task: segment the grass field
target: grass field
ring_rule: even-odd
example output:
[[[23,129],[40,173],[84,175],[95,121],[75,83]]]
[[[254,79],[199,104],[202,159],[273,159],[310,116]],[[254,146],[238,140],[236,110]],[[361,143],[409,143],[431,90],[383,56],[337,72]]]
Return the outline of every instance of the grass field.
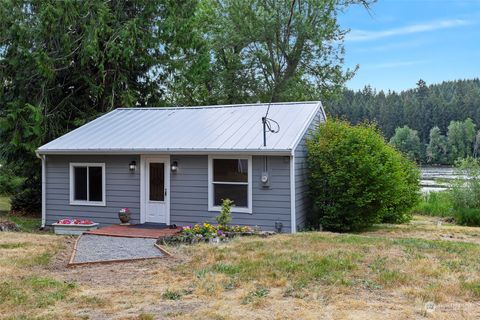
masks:
[[[480,317],[480,229],[439,224],[435,218],[416,217],[412,223],[403,226],[381,225],[364,234],[339,234],[323,232],[311,232],[292,235],[279,235],[267,238],[244,238],[220,245],[200,245],[169,248],[175,256],[167,259],[72,268],[65,268],[75,238],[31,233],[0,233],[0,318],[23,319],[37,318],[46,319],[283,319],[405,319],[426,317],[436,319],[470,319]]]

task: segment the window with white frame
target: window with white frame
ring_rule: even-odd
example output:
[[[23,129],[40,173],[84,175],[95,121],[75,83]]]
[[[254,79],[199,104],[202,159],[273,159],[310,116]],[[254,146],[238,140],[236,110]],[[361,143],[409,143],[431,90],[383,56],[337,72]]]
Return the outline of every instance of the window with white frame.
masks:
[[[209,156],[209,210],[214,211],[220,210],[220,207],[223,200],[228,198],[234,202],[234,206],[231,211],[238,212],[243,212],[252,213],[252,187],[251,182],[252,180],[251,157],[212,156]]]
[[[105,163],[70,163],[70,204],[77,205],[96,205],[105,206]]]

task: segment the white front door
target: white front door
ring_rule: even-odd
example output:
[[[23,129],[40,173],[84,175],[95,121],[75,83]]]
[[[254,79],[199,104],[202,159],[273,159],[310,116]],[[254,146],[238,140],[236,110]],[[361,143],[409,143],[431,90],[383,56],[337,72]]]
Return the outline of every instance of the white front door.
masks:
[[[145,164],[146,164],[145,177],[145,192],[146,190],[145,199],[145,222],[162,223],[169,223],[168,214],[169,216],[168,207],[168,192],[167,187],[169,184],[169,162],[168,158],[163,158],[160,157],[156,158],[147,158]]]

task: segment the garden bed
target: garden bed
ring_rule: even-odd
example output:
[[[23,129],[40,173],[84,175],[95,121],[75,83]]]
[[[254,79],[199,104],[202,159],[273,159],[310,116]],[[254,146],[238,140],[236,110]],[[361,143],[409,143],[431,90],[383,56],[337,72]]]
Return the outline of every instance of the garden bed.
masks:
[[[224,242],[239,236],[250,236],[261,233],[259,229],[246,226],[215,225],[208,223],[201,224],[197,224],[193,226],[188,226],[182,227],[179,233],[171,236],[163,237],[156,242],[163,245],[190,244],[200,243],[202,242],[217,243]]]
[[[98,229],[99,223],[95,223],[90,220],[66,219],[62,219],[52,224],[55,234],[66,235],[80,235],[87,231]]]

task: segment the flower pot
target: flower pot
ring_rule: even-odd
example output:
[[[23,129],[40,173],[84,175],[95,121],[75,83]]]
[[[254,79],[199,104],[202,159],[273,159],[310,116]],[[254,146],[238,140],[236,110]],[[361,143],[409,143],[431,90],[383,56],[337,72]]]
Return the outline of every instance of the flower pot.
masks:
[[[68,224],[54,223],[51,225],[55,228],[54,229],[55,234],[68,235],[80,235],[87,231],[93,230],[97,229],[99,224],[98,223],[84,224]]]
[[[122,225],[129,225],[130,223],[131,217],[131,213],[129,212],[119,212],[118,215]]]

